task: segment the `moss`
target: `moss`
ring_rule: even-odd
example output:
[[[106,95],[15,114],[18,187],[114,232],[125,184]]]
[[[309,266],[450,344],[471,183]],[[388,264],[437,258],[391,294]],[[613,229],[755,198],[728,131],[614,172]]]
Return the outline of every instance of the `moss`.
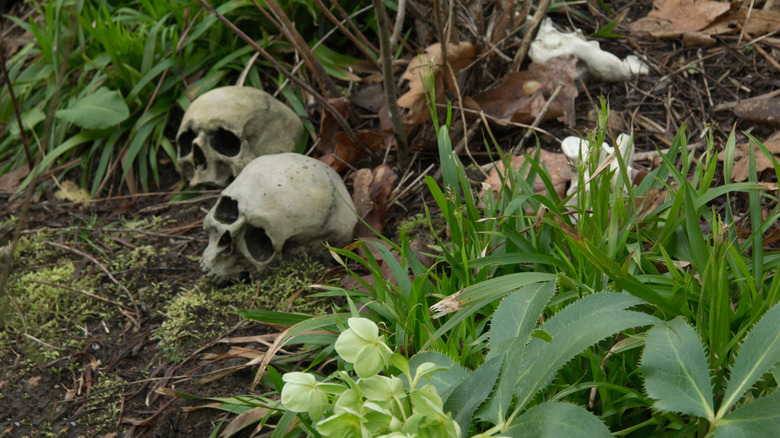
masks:
[[[164,255],[169,251],[166,247],[160,250],[150,245],[143,246],[140,246],[129,252],[123,252],[118,254],[113,261],[112,264],[113,269],[118,270],[128,270],[139,271],[153,263],[158,257]]]
[[[58,357],[65,348],[75,346],[81,342],[73,340],[70,336],[83,336],[83,325],[90,320],[99,320],[108,316],[108,304],[75,291],[80,290],[95,293],[97,282],[94,277],[84,276],[72,281],[75,268],[72,262],[23,273],[13,273],[9,279],[7,286],[7,292],[14,297],[27,325],[29,334],[41,342],[23,338],[22,348],[37,362]],[[22,320],[5,295],[0,300],[0,313],[3,317],[4,330],[0,334],[0,356],[8,353],[16,334],[23,332]],[[68,285],[72,290],[55,285]],[[57,346],[57,350],[44,345]]]
[[[0,221],[0,231],[5,232],[11,232],[16,226],[18,219],[17,215],[9,215],[9,216]]]
[[[125,384],[119,377],[112,373],[105,375],[98,371],[97,383],[91,389],[90,395],[85,404],[85,410],[86,414],[84,418],[85,426],[99,433],[114,429],[120,413],[122,395]]]
[[[262,280],[257,282],[257,298],[251,307],[272,310],[286,310],[293,309],[297,312],[308,313],[322,313],[329,304],[316,301],[307,296],[307,288],[318,279],[324,269],[322,264],[305,255],[301,255],[291,260],[283,262],[276,266],[270,268],[265,274]],[[301,292],[291,300],[289,299],[297,292]]]
[[[63,251],[61,249],[47,243],[47,241],[56,240],[54,231],[46,230],[27,236],[21,237],[17,243],[14,256],[14,269],[34,267],[53,259]]]
[[[183,360],[188,350],[202,340],[219,334],[224,328],[225,315],[235,310],[247,308],[260,308],[270,310],[285,310],[292,308],[300,312],[323,312],[329,303],[308,300],[303,292],[292,300],[287,300],[296,293],[306,288],[322,274],[323,266],[307,256],[303,255],[270,268],[265,274],[262,280],[255,282],[238,282],[226,287],[218,288],[203,277],[192,289],[182,291],[167,303],[162,313],[166,318],[159,328],[155,330],[153,337],[159,341],[159,347],[173,360]]]

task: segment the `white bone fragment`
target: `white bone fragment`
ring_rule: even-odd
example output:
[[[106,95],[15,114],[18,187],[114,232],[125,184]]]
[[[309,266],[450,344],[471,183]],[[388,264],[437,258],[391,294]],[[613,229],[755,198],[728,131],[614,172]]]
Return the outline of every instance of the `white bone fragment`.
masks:
[[[591,179],[599,174],[608,167],[610,172],[614,172],[612,183],[616,183],[619,172],[619,164],[614,148],[607,143],[603,143],[598,154],[591,155],[591,146],[587,139],[571,136],[566,138],[560,143],[564,154],[574,164],[583,171],[582,180],[585,185],[585,193],[589,194]],[[637,171],[632,167],[635,148],[630,135],[622,133],[616,138],[617,147],[625,164],[629,180],[628,184],[632,183]],[[567,191],[567,196],[574,194],[566,205],[574,206],[578,205],[578,177],[573,177],[571,185]],[[590,172],[591,166],[588,160],[596,158],[596,169],[592,177]]]
[[[546,18],[541,24],[535,39],[530,45],[529,56],[534,62],[540,63],[559,56],[574,55],[585,64],[587,72],[604,81],[617,82],[626,81],[637,75],[649,73],[649,67],[635,56],[630,55],[623,60],[612,54],[601,49],[597,41],[587,41],[581,30],[577,29],[574,33],[564,33],[556,30],[550,18]]]

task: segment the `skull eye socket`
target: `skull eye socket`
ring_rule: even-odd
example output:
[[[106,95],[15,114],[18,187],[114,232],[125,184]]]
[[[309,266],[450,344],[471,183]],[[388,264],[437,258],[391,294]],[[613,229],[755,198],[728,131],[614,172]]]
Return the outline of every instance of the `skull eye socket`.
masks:
[[[214,216],[216,220],[224,224],[231,224],[237,220],[239,215],[237,202],[231,198],[227,197],[220,197]],[[220,239],[220,246],[222,242]]]
[[[239,154],[241,147],[241,141],[235,134],[222,128],[220,128],[215,132],[213,146],[215,151],[226,156],[235,156]]]
[[[244,237],[247,249],[253,259],[259,262],[267,261],[273,256],[274,252],[273,244],[265,231],[261,228],[250,227],[247,228]]]
[[[177,139],[177,144],[179,148],[179,157],[184,157],[188,155],[191,151],[192,147],[192,143],[196,137],[196,134],[191,130],[187,130],[180,135]]]

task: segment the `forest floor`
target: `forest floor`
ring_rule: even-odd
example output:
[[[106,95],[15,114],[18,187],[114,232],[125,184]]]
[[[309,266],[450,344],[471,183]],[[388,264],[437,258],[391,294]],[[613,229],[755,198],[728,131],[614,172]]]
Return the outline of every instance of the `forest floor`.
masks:
[[[244,308],[326,312],[330,303],[305,301],[308,284],[337,282],[344,273],[331,265],[306,258],[287,261],[259,281],[248,281],[219,288],[206,281],[197,261],[209,241],[202,227],[203,217],[216,201],[219,191],[203,191],[188,200],[170,201],[180,194],[178,176],[170,162],[160,172],[167,175],[158,192],[81,201],[60,200],[56,186],[34,198],[17,249],[8,289],[15,297],[28,331],[24,334],[18,312],[5,300],[0,316],[10,322],[0,336],[0,436],[33,436],[205,436],[232,415],[202,406],[207,402],[170,397],[154,391],[165,387],[200,397],[224,397],[249,393],[255,373],[247,364],[267,347],[260,336],[271,328],[240,319],[233,311]],[[763,141],[775,132],[777,120],[750,113],[735,114],[736,102],[780,90],[778,58],[780,40],[770,36],[753,45],[737,31],[716,36],[716,45],[687,48],[679,38],[662,39],[635,35],[627,26],[650,13],[650,2],[613,2],[612,8],[626,15],[614,31],[627,37],[599,39],[602,48],[621,57],[635,53],[651,65],[650,73],[617,83],[579,79],[571,126],[551,118],[538,126],[551,134],[538,136],[542,149],[559,154],[559,138],[595,128],[600,96],[606,97],[610,110],[610,128],[614,135],[633,129],[637,153],[636,169],[649,170],[658,162],[654,150],[667,148],[683,124],[691,145],[702,152],[709,131],[719,151],[733,130],[738,144],[746,143],[745,131]],[[408,169],[400,169],[392,156],[388,164],[399,175],[410,175],[393,193],[411,188],[387,206],[383,232],[393,238],[400,223],[423,212],[423,204],[433,201],[423,188],[410,183],[422,174],[433,175],[437,169],[435,141],[429,122],[416,130],[410,141],[416,158]],[[0,195],[0,247],[10,241],[25,201],[6,188]],[[483,89],[499,81],[503,72],[489,70],[497,58],[486,58],[485,66],[465,81],[463,92]],[[482,142],[484,131],[478,122],[468,121],[475,134],[470,141],[470,153],[479,165],[491,162]],[[527,131],[517,126],[492,127],[499,145],[509,150]],[[567,13],[550,14],[557,26],[571,28]],[[458,115],[453,120],[453,145],[464,136]],[[361,128],[378,129],[377,117],[360,119]],[[589,34],[597,28],[575,17],[574,24]],[[349,188],[353,190],[353,169],[341,171]],[[772,172],[760,172],[764,183],[777,185]],[[372,85],[352,84],[353,94]],[[312,108],[312,121],[318,121],[320,108]],[[475,185],[482,179],[473,166]],[[746,199],[734,198],[738,210]]]

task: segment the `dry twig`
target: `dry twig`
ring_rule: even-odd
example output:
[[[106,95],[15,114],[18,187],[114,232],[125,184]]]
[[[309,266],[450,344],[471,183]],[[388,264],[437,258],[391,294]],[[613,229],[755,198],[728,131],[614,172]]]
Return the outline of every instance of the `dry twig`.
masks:
[[[347,29],[343,24],[327,7],[323,2],[323,0],[315,0],[323,13],[355,46],[365,57],[370,62],[379,70],[381,68],[375,57],[365,47],[357,38],[354,34]]]
[[[544,17],[545,17],[551,3],[551,0],[541,0],[534,15],[530,25],[528,27],[526,33],[523,38],[520,48],[516,54],[511,67],[510,71],[518,71],[524,60],[530,47],[530,44],[539,25]]]
[[[357,137],[354,131],[347,121],[331,103],[327,99],[317,92],[308,84],[298,78],[285,69],[277,60],[245,33],[238,28],[229,20],[217,11],[205,0],[197,0],[200,4],[226,26],[226,27],[237,35],[255,50],[280,73],[300,87],[314,98],[334,119],[353,143],[362,149],[368,156],[376,158],[376,154],[362,143]]]
[[[405,168],[409,162],[409,155],[407,138],[400,112],[396,99],[392,65],[392,56],[388,31],[388,20],[382,0],[373,0],[374,7],[377,18],[377,24],[380,41],[381,61],[383,76],[383,85],[385,98],[396,141],[398,150],[398,156],[400,167]]]

